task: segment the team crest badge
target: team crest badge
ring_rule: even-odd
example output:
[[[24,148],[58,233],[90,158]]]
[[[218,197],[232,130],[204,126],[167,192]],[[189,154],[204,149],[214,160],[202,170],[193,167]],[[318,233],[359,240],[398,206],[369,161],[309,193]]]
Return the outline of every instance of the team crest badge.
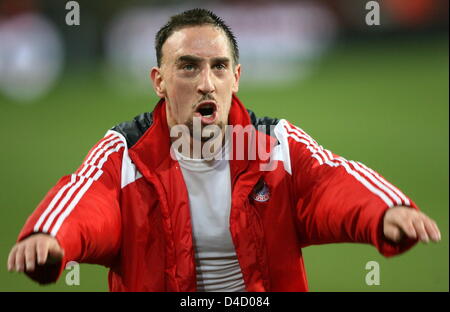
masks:
[[[267,185],[264,181],[260,181],[255,187],[252,192],[252,197],[255,201],[260,202],[265,202],[269,200],[270,196],[270,191]]]

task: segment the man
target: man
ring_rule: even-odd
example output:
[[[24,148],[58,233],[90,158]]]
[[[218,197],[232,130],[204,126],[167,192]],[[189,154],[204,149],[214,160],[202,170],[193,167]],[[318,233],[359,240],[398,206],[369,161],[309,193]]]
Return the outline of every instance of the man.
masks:
[[[419,211],[411,200],[377,173],[358,162],[348,161],[324,149],[303,131],[283,119],[258,118],[244,107],[237,96],[241,69],[236,41],[231,31],[220,18],[206,10],[194,9],[172,17],[156,36],[156,50],[158,65],[150,71],[154,90],[161,99],[152,112],[140,115],[132,121],[116,126],[92,148],[81,167],[72,175],[63,177],[47,195],[27,221],[9,255],[7,269],[23,272],[40,283],[55,282],[68,261],[102,264],[110,268],[109,287],[114,291],[308,291],[301,248],[309,245],[340,242],[372,243],[384,256],[392,256],[408,250],[419,240],[424,242],[440,240],[440,232],[434,221]],[[270,146],[269,160],[260,151]],[[232,127],[232,135],[227,137],[227,126]],[[263,125],[274,131],[259,131]]]

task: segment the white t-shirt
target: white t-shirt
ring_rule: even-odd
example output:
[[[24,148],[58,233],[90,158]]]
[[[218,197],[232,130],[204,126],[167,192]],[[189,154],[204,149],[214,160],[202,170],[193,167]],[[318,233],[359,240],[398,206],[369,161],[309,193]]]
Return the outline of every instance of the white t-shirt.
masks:
[[[229,161],[225,159],[207,161],[199,159],[189,159],[174,151],[179,162],[188,192],[193,232],[197,277],[197,291],[221,291],[230,292],[245,291],[245,287],[229,228],[229,220],[231,205],[231,185]],[[226,143],[221,155],[226,155],[228,148]]]

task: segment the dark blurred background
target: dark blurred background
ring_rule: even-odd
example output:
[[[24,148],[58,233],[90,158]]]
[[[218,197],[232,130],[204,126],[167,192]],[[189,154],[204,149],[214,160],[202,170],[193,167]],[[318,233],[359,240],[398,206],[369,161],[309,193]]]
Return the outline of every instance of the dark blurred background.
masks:
[[[64,275],[55,285],[42,287],[21,276],[6,271],[7,256],[24,222],[48,190],[61,176],[75,171],[89,149],[113,125],[152,109],[157,100],[150,83],[149,71],[156,63],[153,40],[156,32],[172,15],[194,7],[210,8],[228,23],[236,34],[241,53],[242,77],[239,96],[247,106],[258,114],[288,119],[314,137],[321,145],[346,158],[358,160],[379,172],[413,199],[423,211],[436,220],[443,234],[440,244],[420,245],[403,255],[390,259],[381,257],[374,247],[354,244],[337,244],[304,248],[305,260],[311,291],[448,291],[448,2],[444,0],[380,0],[380,25],[366,25],[367,1],[342,0],[294,1],[79,1],[80,25],[66,25],[67,1],[0,0],[0,135],[2,146],[0,163],[0,291],[107,291],[107,269],[93,265],[81,265],[81,286],[67,286]],[[365,264],[375,260],[380,264],[381,282],[380,286],[367,286]]]

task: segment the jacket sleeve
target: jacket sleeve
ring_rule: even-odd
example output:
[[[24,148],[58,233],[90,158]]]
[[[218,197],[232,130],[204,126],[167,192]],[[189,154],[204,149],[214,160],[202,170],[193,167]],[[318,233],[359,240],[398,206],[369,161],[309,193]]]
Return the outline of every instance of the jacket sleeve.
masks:
[[[38,266],[34,273],[26,273],[29,277],[41,283],[55,282],[69,261],[93,263],[110,266],[120,247],[121,227],[121,217],[119,203],[119,197],[121,186],[121,169],[123,153],[125,146],[123,139],[114,133],[109,133],[90,150],[83,163],[76,172],[60,179],[55,186],[51,189],[26,222],[18,238],[18,242],[35,233],[46,233],[56,238],[60,245],[64,250],[64,257],[63,262],[52,266]]]
[[[374,245],[380,253],[387,257],[406,251],[418,241],[408,239],[397,244],[385,238],[383,232],[383,221],[386,210],[396,206],[405,206],[418,209],[415,203],[394,186],[384,179],[381,175],[359,162],[347,160],[323,148],[300,128],[294,126],[283,119],[278,126],[278,136],[282,137],[288,147],[293,185],[295,196],[295,221],[302,247],[313,244],[348,242],[366,243]]]

